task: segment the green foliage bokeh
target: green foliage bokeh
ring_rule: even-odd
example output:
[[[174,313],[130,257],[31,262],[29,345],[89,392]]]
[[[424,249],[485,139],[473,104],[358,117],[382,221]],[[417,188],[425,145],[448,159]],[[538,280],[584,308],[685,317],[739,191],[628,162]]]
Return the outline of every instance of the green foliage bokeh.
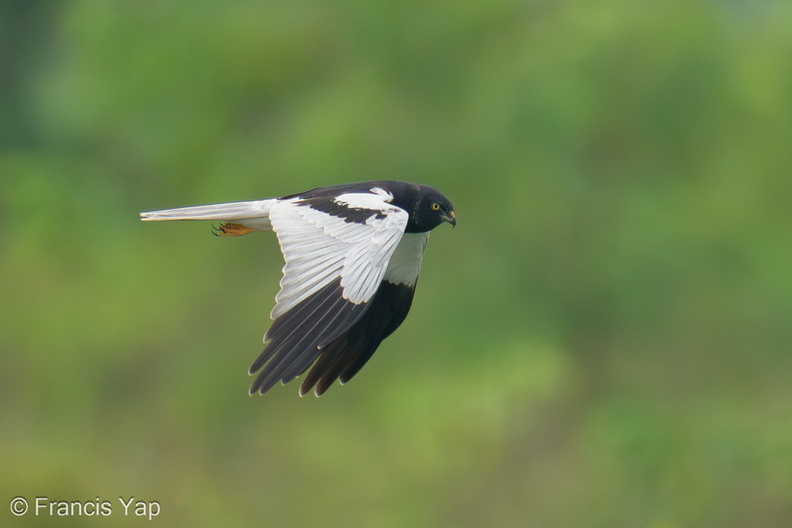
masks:
[[[13,0],[0,3],[0,497],[87,501],[132,496],[161,503],[157,524],[173,526],[555,526],[655,528],[787,526],[792,524],[792,324],[792,103],[792,5],[787,2],[472,1],[468,2],[167,1]],[[370,179],[399,179],[435,185],[455,203],[460,225],[432,233],[412,314],[351,383],[320,398],[298,398],[296,383],[251,399],[245,369],[258,353],[283,263],[271,233],[217,240],[202,223],[142,224],[138,211],[284,195],[317,186]],[[3,526],[76,526],[137,525],[116,506],[111,517],[13,516],[3,504]]]

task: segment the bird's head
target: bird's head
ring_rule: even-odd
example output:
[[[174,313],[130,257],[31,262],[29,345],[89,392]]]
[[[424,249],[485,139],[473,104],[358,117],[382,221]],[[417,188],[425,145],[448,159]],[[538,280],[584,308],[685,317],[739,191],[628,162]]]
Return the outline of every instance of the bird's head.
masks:
[[[447,222],[454,226],[456,225],[456,217],[453,206],[447,198],[435,188],[426,186],[420,186],[411,219],[410,231],[419,232],[430,231],[444,222]]]

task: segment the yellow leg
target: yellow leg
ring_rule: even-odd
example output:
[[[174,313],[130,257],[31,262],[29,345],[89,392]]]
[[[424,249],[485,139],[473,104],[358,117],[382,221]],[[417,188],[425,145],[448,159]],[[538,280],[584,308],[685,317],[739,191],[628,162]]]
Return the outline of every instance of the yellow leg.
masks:
[[[239,224],[228,222],[222,224],[218,227],[213,227],[215,236],[240,236],[248,234],[254,231],[252,228]]]

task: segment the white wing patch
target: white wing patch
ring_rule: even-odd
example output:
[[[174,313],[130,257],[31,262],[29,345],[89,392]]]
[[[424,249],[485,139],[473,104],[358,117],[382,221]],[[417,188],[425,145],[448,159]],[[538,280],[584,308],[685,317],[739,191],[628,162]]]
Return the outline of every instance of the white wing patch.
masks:
[[[367,193],[345,193],[338,196],[333,200],[337,203],[351,208],[368,209],[376,211],[381,210],[384,204],[392,202],[394,198],[392,194],[378,187],[374,187]]]
[[[356,305],[370,300],[379,286],[392,255],[403,235],[408,219],[408,212],[386,202],[389,195],[362,193],[348,193],[338,197],[335,201],[357,209],[370,209],[371,215],[364,224],[349,221],[301,204],[299,197],[279,202],[270,208],[270,220],[277,236],[286,262],[271,318],[275,319],[340,277],[343,297]]]

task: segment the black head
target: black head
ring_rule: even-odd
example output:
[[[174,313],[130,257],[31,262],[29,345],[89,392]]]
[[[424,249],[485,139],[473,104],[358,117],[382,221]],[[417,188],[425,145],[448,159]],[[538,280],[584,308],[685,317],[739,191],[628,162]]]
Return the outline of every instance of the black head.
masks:
[[[410,212],[410,219],[405,232],[417,233],[430,231],[444,222],[447,222],[454,226],[456,225],[456,216],[451,202],[438,190],[429,186],[415,184],[412,209],[405,208]]]

